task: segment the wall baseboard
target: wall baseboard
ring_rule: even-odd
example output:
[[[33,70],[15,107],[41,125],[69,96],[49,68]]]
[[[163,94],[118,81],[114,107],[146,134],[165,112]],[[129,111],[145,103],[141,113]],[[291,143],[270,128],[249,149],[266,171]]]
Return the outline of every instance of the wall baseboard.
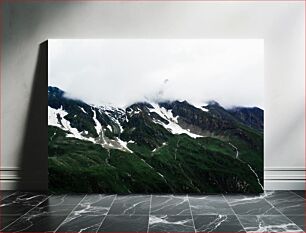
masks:
[[[2,167],[4,168],[0,168],[0,188],[3,190],[12,190],[17,189],[21,179],[19,175],[19,173],[20,169],[16,167]]]
[[[264,182],[264,186],[265,190],[305,190],[305,180],[265,180]]]
[[[33,173],[31,177],[22,177],[21,174],[22,172],[20,168],[16,167],[2,167],[4,168],[0,168],[0,189],[3,190],[19,190],[40,191],[47,191],[48,187],[48,183],[47,176],[44,174],[38,174],[34,172]]]
[[[305,175],[306,169],[301,167],[272,167],[270,168],[265,168],[264,181],[264,186],[265,190],[305,190]],[[3,190],[17,190],[15,189],[45,191],[47,190],[47,182],[45,179],[31,178],[24,178],[20,177],[20,169],[16,167],[5,167],[0,169],[0,188]],[[40,175],[36,177],[41,177]]]
[[[264,182],[264,186],[265,190],[305,190],[305,173],[306,169],[302,167],[267,167],[266,169],[265,167]]]

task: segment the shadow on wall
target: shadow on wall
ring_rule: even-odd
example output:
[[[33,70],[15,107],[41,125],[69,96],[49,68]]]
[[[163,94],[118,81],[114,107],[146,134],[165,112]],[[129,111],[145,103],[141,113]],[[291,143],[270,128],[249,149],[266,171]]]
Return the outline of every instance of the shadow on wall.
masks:
[[[47,105],[48,99],[47,95],[48,75],[48,42],[46,41],[39,45],[39,50],[31,92],[30,102],[29,104],[22,147],[21,154],[20,170],[19,175],[21,179],[16,188],[19,190],[33,190],[46,191],[48,188],[48,164],[47,160],[48,150],[47,146],[48,141],[47,136],[48,131],[47,124]]]

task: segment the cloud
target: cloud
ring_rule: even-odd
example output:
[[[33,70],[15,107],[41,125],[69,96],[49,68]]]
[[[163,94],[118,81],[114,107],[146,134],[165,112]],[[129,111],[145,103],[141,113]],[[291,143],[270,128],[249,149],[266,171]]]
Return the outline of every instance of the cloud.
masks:
[[[110,104],[123,107],[138,101],[151,100],[184,100],[198,104],[213,100],[217,101],[225,107],[236,106],[258,106],[263,108],[264,80],[264,44],[262,39],[128,39],[72,40],[66,39],[62,40],[49,40],[49,85],[58,87],[64,90],[71,96],[96,105]]]

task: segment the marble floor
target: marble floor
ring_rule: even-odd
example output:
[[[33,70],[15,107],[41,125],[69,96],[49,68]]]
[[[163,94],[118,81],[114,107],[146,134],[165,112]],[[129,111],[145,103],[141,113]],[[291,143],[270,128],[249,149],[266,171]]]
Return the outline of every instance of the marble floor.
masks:
[[[61,195],[50,195],[41,193],[21,192],[13,192],[1,191],[0,196],[0,232],[144,232],[247,232],[304,232],[305,211],[304,191],[268,191],[261,195],[151,195],[129,195],[125,196],[117,195],[77,195],[73,194]]]

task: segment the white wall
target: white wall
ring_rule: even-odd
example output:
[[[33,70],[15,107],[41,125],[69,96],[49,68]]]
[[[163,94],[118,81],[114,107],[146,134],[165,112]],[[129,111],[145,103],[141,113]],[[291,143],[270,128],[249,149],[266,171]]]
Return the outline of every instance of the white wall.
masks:
[[[33,81],[41,72],[37,72],[37,61],[40,43],[50,38],[264,38],[265,44],[265,189],[303,189],[305,165],[304,148],[305,112],[304,108],[305,78],[304,67],[305,63],[304,2],[269,1],[257,2],[252,1],[240,2],[209,2],[171,1],[121,2],[97,1],[87,2],[73,1],[49,2],[43,3],[8,3],[4,4],[1,73],[1,178],[1,188],[6,189],[18,188],[31,189],[47,189],[47,179],[46,131],[37,127],[27,127],[27,124],[46,124],[47,120],[43,122],[37,122],[46,116],[46,108],[39,112],[28,112],[32,93],[32,106],[39,97],[33,95]],[[42,82],[34,92],[40,93],[42,99],[46,98],[43,86],[47,81],[38,79],[34,82]],[[31,133],[36,135],[29,138]],[[46,78],[42,74],[41,79]]]

